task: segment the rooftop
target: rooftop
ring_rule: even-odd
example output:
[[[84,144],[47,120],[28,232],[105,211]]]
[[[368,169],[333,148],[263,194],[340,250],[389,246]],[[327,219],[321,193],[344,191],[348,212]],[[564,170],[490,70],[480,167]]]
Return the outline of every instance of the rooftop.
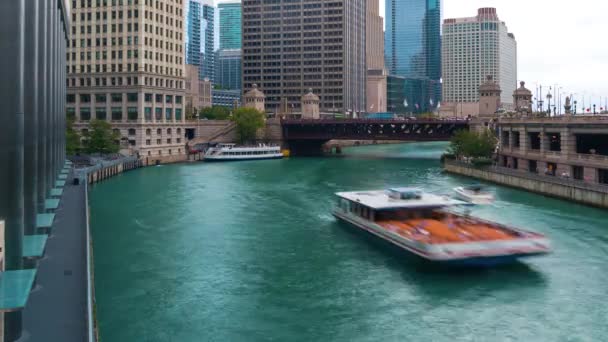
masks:
[[[373,209],[387,209],[410,208],[437,207],[444,207],[465,204],[464,202],[453,199],[447,196],[441,196],[429,193],[420,192],[420,198],[412,199],[397,199],[389,196],[389,192],[399,192],[416,191],[416,189],[408,188],[393,188],[388,190],[359,191],[347,192],[340,192],[336,193],[337,196],[353,202],[356,202]]]

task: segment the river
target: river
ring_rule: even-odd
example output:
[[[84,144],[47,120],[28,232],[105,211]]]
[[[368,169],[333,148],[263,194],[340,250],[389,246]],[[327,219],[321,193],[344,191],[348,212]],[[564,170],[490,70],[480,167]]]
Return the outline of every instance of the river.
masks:
[[[399,145],[368,146],[345,149],[342,157],[308,158],[228,163],[194,163],[145,168],[123,174],[92,187],[90,197],[94,253],[97,313],[102,341],[420,341],[602,341],[608,337],[608,212],[492,184],[498,198],[494,205],[474,209],[472,214],[547,234],[552,240],[554,253],[509,267],[471,271],[433,271],[354,232],[330,216],[334,192],[411,185],[442,193],[472,180],[442,173],[438,159],[446,145],[442,143],[415,143]]]

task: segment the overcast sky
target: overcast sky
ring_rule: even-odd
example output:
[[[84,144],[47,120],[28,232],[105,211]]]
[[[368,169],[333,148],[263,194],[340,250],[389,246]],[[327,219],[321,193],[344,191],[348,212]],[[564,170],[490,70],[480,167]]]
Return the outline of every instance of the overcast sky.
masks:
[[[526,87],[535,93],[536,83],[543,85],[543,92],[546,96],[549,85],[559,84],[566,93],[580,93],[576,97],[580,103],[585,92],[587,107],[592,94],[594,103],[598,104],[601,95],[603,106],[608,96],[608,0],[578,0],[574,1],[554,0],[443,0],[443,18],[471,17],[475,16],[479,7],[495,7],[500,19],[505,22],[510,32],[514,33],[518,47],[518,79],[526,81]],[[384,0],[380,0],[381,13],[384,14]]]

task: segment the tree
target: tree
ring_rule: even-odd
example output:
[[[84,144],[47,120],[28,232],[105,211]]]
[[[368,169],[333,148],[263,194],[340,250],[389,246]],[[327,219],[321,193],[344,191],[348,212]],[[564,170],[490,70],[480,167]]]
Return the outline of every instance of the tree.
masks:
[[[200,118],[205,118],[211,120],[224,120],[228,119],[230,115],[230,111],[228,108],[221,106],[213,106],[211,107],[203,108],[200,113]]]
[[[111,126],[109,123],[103,120],[91,120],[89,127],[89,132],[86,136],[85,145],[85,149],[87,153],[103,153],[101,154],[116,153],[119,151],[119,145],[117,142],[120,138],[119,134],[112,131]]]
[[[237,137],[240,143],[244,143],[253,140],[255,140],[256,136],[257,130],[264,127],[265,121],[265,114],[253,108],[243,107],[236,110],[233,114],[232,120],[236,123],[236,129]]]
[[[69,118],[66,122],[66,155],[74,155],[80,152],[81,148],[81,138],[79,134],[73,129],[73,124],[74,120]]]
[[[463,157],[480,158],[491,158],[495,150],[496,146],[497,140],[491,131],[487,130],[481,133],[465,130],[461,130],[456,133],[451,140],[448,152],[459,158]]]

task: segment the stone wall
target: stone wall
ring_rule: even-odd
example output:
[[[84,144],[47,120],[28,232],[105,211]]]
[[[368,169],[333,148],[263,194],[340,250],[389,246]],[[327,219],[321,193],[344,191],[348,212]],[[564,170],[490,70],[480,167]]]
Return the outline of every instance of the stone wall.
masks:
[[[608,208],[608,190],[592,185],[579,184],[575,181],[568,181],[560,179],[549,179],[550,176],[534,175],[516,171],[508,172],[499,172],[495,171],[491,168],[485,169],[480,169],[456,162],[446,161],[443,168],[448,172],[480,179],[500,184],[522,189],[541,194],[574,201],[584,204],[600,207]]]

